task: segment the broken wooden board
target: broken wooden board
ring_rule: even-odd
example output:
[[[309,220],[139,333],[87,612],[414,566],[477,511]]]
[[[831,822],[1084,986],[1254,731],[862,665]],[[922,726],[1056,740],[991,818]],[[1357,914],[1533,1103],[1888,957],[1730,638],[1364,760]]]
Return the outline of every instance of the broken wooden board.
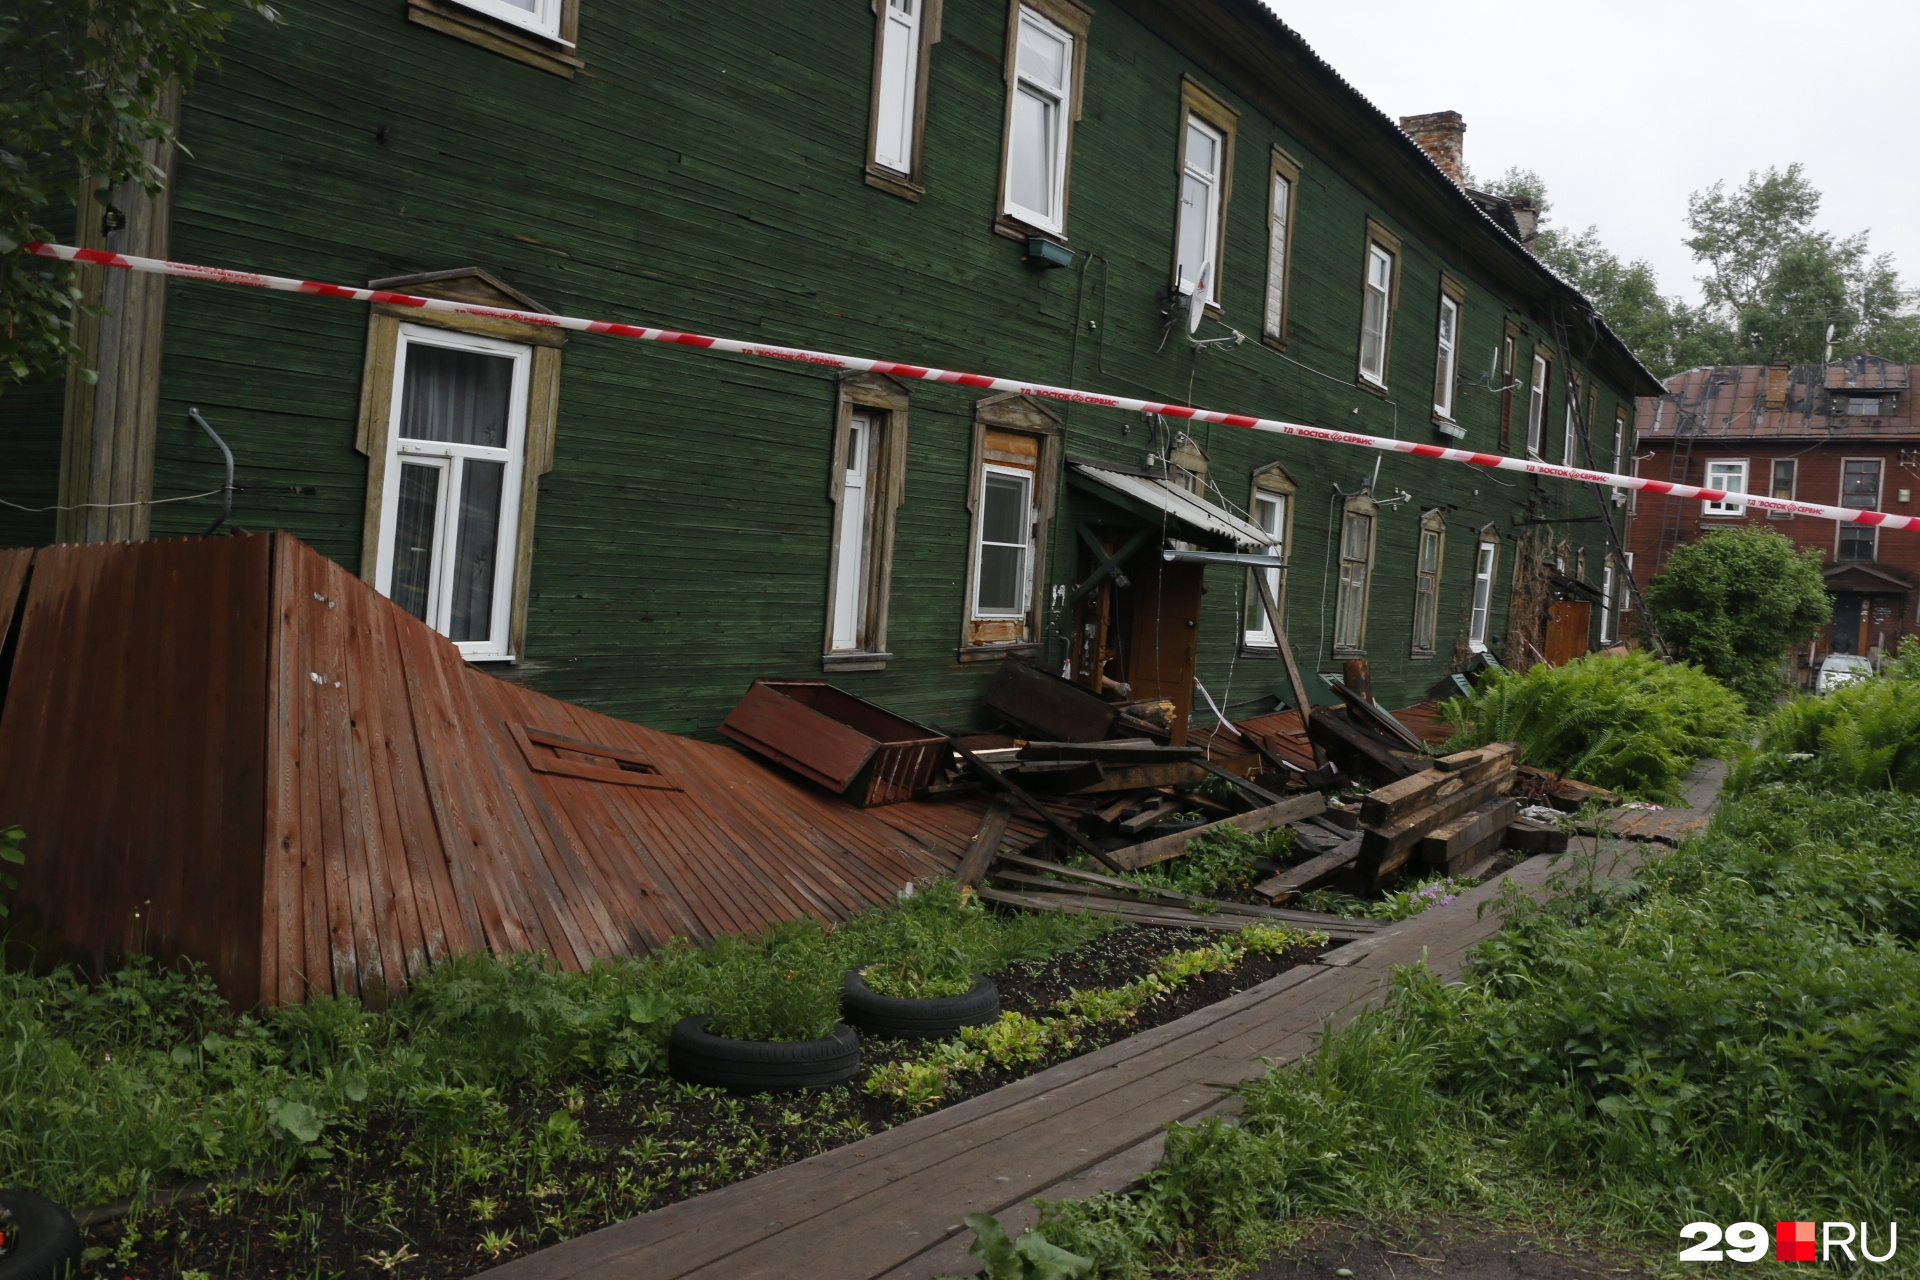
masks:
[[[1328,708],[1316,711],[1309,720],[1309,736],[1346,772],[1378,785],[1384,785],[1421,771],[1425,766],[1395,753],[1394,744],[1348,719],[1343,709]]]
[[[1156,896],[1177,902],[1206,901],[1226,910],[1291,922],[1318,924],[1326,919],[1323,914],[1280,909],[1252,904],[1206,899],[1196,899],[1173,890],[1140,885],[1134,882],[1075,867],[1069,867],[1024,854],[1004,850],[998,855],[997,862],[1033,870],[1103,888]],[[1354,921],[1355,928],[1377,929],[1384,927],[1380,922]]]
[[[1383,828],[1410,812],[1447,797],[1494,774],[1509,770],[1517,766],[1518,748],[1516,744],[1502,742],[1470,754],[1475,758],[1468,760],[1452,757],[1458,763],[1452,768],[1432,768],[1381,787],[1362,798],[1360,804],[1361,821],[1370,827]]]
[[[983,900],[1034,910],[1061,911],[1077,914],[1111,915],[1136,923],[1166,927],[1204,929],[1219,932],[1238,932],[1251,922],[1250,916],[1206,913],[1166,904],[1133,903],[1088,892],[1018,891],[990,888],[976,890]],[[1296,923],[1323,933],[1335,941],[1354,941],[1368,936],[1376,930],[1364,927],[1377,923],[1302,912],[1293,914],[1307,918]]]
[[[1279,873],[1254,886],[1254,891],[1275,901],[1280,901],[1325,885],[1354,863],[1359,855],[1363,838],[1356,834],[1336,848]]]
[[[1452,873],[1462,869],[1487,851],[1499,847],[1498,841],[1519,810],[1519,801],[1511,796],[1505,796],[1482,804],[1434,828],[1418,842],[1420,859],[1426,866]]]
[[[1522,765],[1520,771],[1535,782],[1549,804],[1566,812],[1578,812],[1590,799],[1612,804],[1619,803],[1620,796],[1607,789],[1561,776],[1535,767]]]
[[[1018,750],[1019,759],[1031,761],[1098,761],[1119,764],[1153,764],[1194,760],[1205,754],[1200,747],[1172,746],[1143,739],[1083,743],[1030,741]]]
[[[1239,916],[1243,925],[1259,921],[1291,926],[1319,928],[1330,920],[1345,919],[1318,913],[1181,894],[1176,891],[1119,883],[1117,887],[1065,884],[1042,875],[996,866],[991,873],[991,879],[1028,891],[1036,889],[1048,892],[1089,895],[1155,910],[1169,908],[1215,916]],[[1378,922],[1361,922],[1377,926]]]
[[[987,706],[1007,719],[1053,741],[1097,741],[1107,736],[1119,713],[1116,706],[1058,676],[1013,659],[1001,662],[983,697]]]
[[[1165,763],[1132,765],[1096,764],[1100,774],[1099,780],[1074,788],[1078,794],[1104,794],[1123,791],[1143,790],[1167,786],[1177,787],[1197,785],[1208,776],[1206,770],[1198,763],[1182,761]]]
[[[1409,859],[1417,842],[1436,827],[1509,790],[1516,776],[1512,770],[1506,770],[1407,814],[1384,828],[1363,827],[1363,844],[1357,866],[1362,877],[1375,888],[1379,888],[1399,872]]]
[[[1565,852],[1569,844],[1568,833],[1555,824],[1542,823],[1523,818],[1514,820],[1504,831],[1503,847],[1529,854],[1556,854]]]
[[[1017,807],[1012,797],[1005,794],[997,794],[991,799],[980,824],[963,855],[954,877],[960,886],[969,886],[977,884],[986,871],[998,849]]]
[[[1236,815],[1190,830],[1114,851],[1103,860],[1124,870],[1135,870],[1179,855],[1194,838],[1230,826],[1254,835],[1277,825],[1317,814],[1325,808],[1325,800],[1317,791],[1288,799],[1278,804]]]
[[[1703,829],[1710,820],[1711,813],[1684,808],[1650,809],[1607,809],[1582,825],[1582,832],[1589,835],[1603,830],[1613,838],[1675,845],[1681,840]]]

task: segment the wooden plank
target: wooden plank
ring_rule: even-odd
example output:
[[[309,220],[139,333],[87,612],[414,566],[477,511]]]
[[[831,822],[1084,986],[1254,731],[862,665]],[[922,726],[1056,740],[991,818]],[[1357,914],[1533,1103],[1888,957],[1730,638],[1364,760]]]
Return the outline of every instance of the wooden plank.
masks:
[[[1375,790],[1362,798],[1360,804],[1361,821],[1377,828],[1389,825],[1405,814],[1453,794],[1467,786],[1514,767],[1518,758],[1517,744],[1501,743],[1471,754],[1476,758],[1462,761],[1452,769],[1433,768],[1409,776]]]
[[[1518,800],[1509,795],[1480,805],[1436,827],[1419,841],[1419,857],[1428,867],[1457,870],[1467,864],[1460,859],[1468,852],[1480,849],[1490,837],[1499,837],[1520,808]]]
[[[1108,888],[1162,896],[1181,902],[1192,901],[1191,897],[1172,891],[1139,885],[1130,880],[1119,879],[1076,867],[1069,867],[1025,855],[1002,851],[998,856],[997,862],[1043,871],[1055,876]],[[1363,920],[1347,920],[1318,913],[1263,907],[1256,904],[1220,903],[1222,907],[1265,917],[1317,925],[1332,921],[1340,921],[1346,926],[1365,932],[1371,932],[1383,927],[1379,922]]]
[[[1356,723],[1363,723],[1373,730],[1399,743],[1412,752],[1422,755],[1427,754],[1427,744],[1411,732],[1388,712],[1372,699],[1370,694],[1358,691],[1341,682],[1330,686],[1345,705]]]
[[[999,847],[1016,807],[1014,800],[1009,796],[1002,794],[993,797],[982,819],[980,826],[972,838],[955,873],[956,882],[964,887],[977,884],[986,871]]]
[[[987,706],[1002,716],[1054,741],[1098,741],[1106,737],[1118,714],[1113,705],[1066,680],[1012,658],[1001,662],[983,697]]]
[[[1319,792],[1311,792],[1268,807],[1233,816],[1204,826],[1119,850],[1103,862],[1119,871],[1135,870],[1179,855],[1193,839],[1230,826],[1249,833],[1258,833],[1274,826],[1304,818],[1320,812],[1325,808],[1325,799]]]
[[[1195,912],[1207,916],[1240,918],[1242,925],[1261,920],[1328,931],[1340,936],[1369,934],[1378,930],[1376,924],[1323,913],[1296,911],[1232,901],[1182,895],[1174,891],[1138,886],[1080,888],[1038,875],[996,867],[991,874],[995,880],[1048,892],[1110,900],[1149,911]]]
[[[1251,575],[1255,582],[1268,617],[1272,624],[1271,630],[1280,653],[1296,708],[1301,719],[1303,729],[1307,731],[1316,764],[1325,763],[1321,749],[1311,738],[1311,724],[1314,717],[1306,687],[1290,644],[1290,640],[1270,582],[1264,572],[1256,572]]]
[[[1166,814],[1179,810],[1180,804],[1173,796],[1156,796],[1142,810],[1133,817],[1122,820],[1117,823],[1120,828],[1135,836],[1162,819]]]
[[[1194,762],[1171,762],[1155,764],[1129,765],[1101,764],[1099,781],[1076,788],[1079,794],[1108,794],[1116,792],[1142,790],[1168,786],[1177,787],[1193,786],[1204,780],[1208,773],[1203,764]]]
[[[951,744],[954,750],[971,769],[990,786],[1009,793],[1054,830],[1067,838],[1078,847],[1111,869],[1121,871],[1128,869],[1118,863],[1105,852],[1095,847],[1079,832],[1037,801],[1016,783],[1002,775],[983,762],[968,748],[955,741]]]
[[[720,725],[721,733],[836,793],[845,790],[881,747],[878,741],[756,681]]]
[[[1332,850],[1279,873],[1253,887],[1255,892],[1278,901],[1315,889],[1327,883],[1356,861],[1361,849],[1362,837],[1356,835]]]
[[[1363,778],[1384,785],[1420,770],[1395,754],[1389,743],[1357,726],[1336,711],[1324,710],[1312,716],[1309,726],[1310,739],[1322,746],[1342,768]]]
[[[1537,822],[1525,818],[1513,821],[1504,831],[1503,847],[1532,854],[1557,854],[1565,852],[1570,842],[1568,833],[1556,825]]]
[[[1409,813],[1389,826],[1381,829],[1364,828],[1359,870],[1376,888],[1399,872],[1410,856],[1418,840],[1441,824],[1510,789],[1516,776],[1509,770],[1469,786],[1427,806]]]
[[[1119,764],[1146,764],[1196,760],[1206,755],[1202,748],[1189,746],[1172,746],[1145,740],[1121,740],[1108,742],[1066,743],[1031,741],[1018,749],[1018,758],[1022,760],[1074,760],[1097,761]]]
[[[1269,805],[1283,803],[1282,797],[1254,783],[1250,779],[1231,773],[1209,760],[1203,760],[1196,763],[1209,774],[1225,779],[1237,789],[1246,793],[1262,804]]]

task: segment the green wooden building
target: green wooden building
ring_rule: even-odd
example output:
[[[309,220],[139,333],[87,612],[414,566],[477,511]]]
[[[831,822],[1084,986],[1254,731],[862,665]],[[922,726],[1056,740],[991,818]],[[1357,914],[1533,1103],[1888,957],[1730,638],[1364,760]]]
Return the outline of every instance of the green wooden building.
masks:
[[[1512,208],[1457,183],[1458,128],[1415,140],[1351,89],[1257,0],[801,0],[722,7],[612,0],[287,0],[279,23],[236,21],[221,60],[178,105],[182,148],[154,153],[174,179],[157,204],[126,191],[84,201],[73,234],[92,247],[929,364],[1465,447],[1614,466],[1629,450],[1632,397],[1660,389],[1576,294],[1526,252]],[[1036,662],[1115,695],[1192,701],[1194,676],[1234,716],[1269,711],[1288,686],[1253,574],[1266,574],[1307,680],[1364,656],[1388,705],[1417,700],[1489,649],[1513,665],[1611,639],[1618,617],[1604,501],[1580,486],[1237,430],[546,329],[87,269],[108,314],[82,326],[100,382],[25,388],[0,397],[1,498],[41,513],[0,508],[0,544],[200,535],[219,512],[221,484],[221,453],[191,408],[231,447],[238,470],[230,527],[287,529],[362,575],[507,679],[662,729],[709,735],[754,677],[821,677],[933,725],[979,724],[982,683],[1008,657]]]

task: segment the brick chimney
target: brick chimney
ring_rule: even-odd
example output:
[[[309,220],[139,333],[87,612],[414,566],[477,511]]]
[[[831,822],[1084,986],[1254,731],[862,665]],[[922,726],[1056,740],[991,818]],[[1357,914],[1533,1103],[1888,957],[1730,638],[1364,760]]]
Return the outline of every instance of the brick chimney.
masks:
[[[1767,409],[1784,409],[1788,403],[1791,365],[1787,362],[1777,361],[1768,365],[1765,401]]]
[[[1520,243],[1530,251],[1537,236],[1540,216],[1538,206],[1531,197],[1516,195],[1505,198],[1514,219]]]
[[[1400,128],[1418,144],[1441,170],[1458,185],[1465,187],[1465,170],[1463,154],[1463,139],[1466,126],[1463,118],[1457,111],[1443,111],[1399,118]]]

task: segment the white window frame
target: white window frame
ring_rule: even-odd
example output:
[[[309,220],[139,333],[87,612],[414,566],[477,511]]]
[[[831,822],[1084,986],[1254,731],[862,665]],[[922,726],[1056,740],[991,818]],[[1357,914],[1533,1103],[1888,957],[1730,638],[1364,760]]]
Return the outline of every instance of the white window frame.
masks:
[[[856,406],[849,414],[843,467],[833,536],[836,558],[833,593],[829,601],[829,654],[867,652],[869,647],[868,625],[878,485],[876,471],[887,416],[884,410]]]
[[[1366,275],[1364,280],[1362,326],[1359,370],[1362,378],[1382,388],[1386,387],[1394,276],[1397,269],[1397,256],[1389,247],[1371,239],[1368,244]],[[1379,277],[1384,263],[1384,280]]]
[[[880,30],[875,71],[876,78],[873,165],[901,178],[910,179],[915,173],[915,147],[921,98],[919,81],[922,73],[923,25],[929,0],[878,0]]]
[[[1243,644],[1248,648],[1278,650],[1276,621],[1266,609],[1254,575],[1264,575],[1276,604],[1285,611],[1285,569],[1280,567],[1262,567],[1248,570],[1245,608],[1243,612]],[[1274,489],[1256,488],[1249,506],[1249,522],[1275,536],[1275,542],[1267,551],[1284,559],[1293,511],[1294,493]],[[1248,626],[1246,622],[1257,614],[1259,626]],[[1262,511],[1263,502],[1273,509],[1270,517]]]
[[[562,0],[534,0],[535,8],[531,11],[501,0],[453,0],[458,4],[492,18],[564,45],[571,44],[561,37]]]
[[[1548,401],[1551,363],[1545,355],[1536,351],[1533,356],[1529,386],[1527,421],[1526,452],[1532,458],[1541,459],[1544,429],[1544,419]]]
[[[1767,464],[1769,475],[1767,490],[1768,496],[1793,501],[1797,495],[1798,459],[1794,457],[1768,459]],[[1787,466],[1790,478],[1785,495],[1777,493],[1779,468],[1783,465]],[[1794,518],[1794,512],[1770,510],[1766,513],[1769,520],[1790,520]]]
[[[1702,487],[1721,490],[1727,493],[1749,493],[1749,459],[1737,459],[1710,459],[1706,461]],[[1702,499],[1701,511],[1702,517],[1727,518],[1744,518],[1746,507],[1745,501],[1720,501]],[[1716,483],[1716,474],[1722,482]]]
[[[1485,653],[1493,602],[1493,589],[1497,568],[1499,544],[1496,538],[1490,537],[1483,533],[1475,549],[1475,565],[1468,630],[1468,644],[1471,651]]]
[[[1034,556],[1034,538],[1036,514],[1034,492],[1038,477],[1035,471],[988,461],[981,464],[980,511],[974,522],[972,557],[972,589],[968,615],[975,620],[1025,619],[1030,614]],[[984,549],[987,545],[1014,546],[1010,543],[988,543],[986,536],[987,479],[995,475],[1009,476],[1021,481],[1025,493],[1022,525],[1026,540],[1021,545],[1022,556],[1018,578],[1021,591],[1017,606],[1006,610],[983,608],[980,603],[980,595],[984,585],[981,569]]]
[[[1880,508],[1888,470],[1886,457],[1878,456],[1851,456],[1840,459],[1835,505],[1857,510],[1876,510]],[[1854,462],[1871,462],[1877,465],[1875,495],[1860,506],[1849,500],[1847,493],[1847,465]],[[1877,560],[1879,527],[1851,522],[1836,522],[1834,549],[1834,563],[1841,563],[1839,552],[1848,531],[1867,530],[1870,549],[1867,561]],[[1845,563],[1859,563],[1856,559]]]
[[[1562,464],[1568,467],[1578,467],[1583,465],[1578,456],[1578,393],[1576,388],[1569,391],[1565,413]]]
[[[1071,143],[1078,38],[1075,34],[1028,5],[1020,5],[1017,18],[1019,28],[1014,38],[1002,185],[1002,214],[1038,229],[1064,236],[1067,169]],[[1022,140],[1017,136],[1019,115],[1015,105],[1022,92],[1047,101],[1053,106],[1055,123],[1047,165],[1051,215],[1018,204],[1013,197],[1014,152]],[[1020,50],[1029,29],[1059,40],[1067,47],[1058,88],[1034,82],[1020,70]]]
[[[488,640],[453,642],[467,660],[513,660],[510,638],[533,347],[526,345],[420,325],[402,324],[394,359],[375,580],[376,589],[390,597],[394,564],[393,541],[399,513],[399,494],[403,464],[433,465],[442,471],[432,555],[434,565],[425,621],[444,636],[450,629],[452,600],[449,588],[463,476],[465,459],[505,462]],[[413,346],[431,346],[510,358],[515,362],[510,394],[507,446],[502,448],[400,438],[405,397],[407,357]]]
[[[1272,342],[1284,342],[1289,298],[1290,237],[1295,215],[1294,204],[1298,187],[1299,166],[1276,148],[1270,161],[1268,258],[1263,323],[1263,336]]]
[[[1448,293],[1442,292],[1440,302],[1436,338],[1437,343],[1434,412],[1438,417],[1450,422],[1454,420],[1461,316],[1461,304]]]
[[[1219,264],[1226,160],[1230,134],[1189,110],[1186,114],[1182,142],[1180,199],[1176,224],[1176,282],[1179,293],[1189,296],[1199,288],[1204,271],[1210,301],[1217,306],[1219,295]],[[1188,219],[1195,216],[1186,192],[1190,181],[1199,184],[1207,194],[1207,209],[1204,216],[1202,262],[1192,263],[1183,261],[1189,228]],[[1213,144],[1213,166],[1201,169],[1194,157],[1193,136],[1196,131]]]
[[[1599,636],[1600,643],[1604,646],[1612,643],[1614,636],[1616,571],[1613,558],[1608,555],[1603,564],[1602,601]]]

